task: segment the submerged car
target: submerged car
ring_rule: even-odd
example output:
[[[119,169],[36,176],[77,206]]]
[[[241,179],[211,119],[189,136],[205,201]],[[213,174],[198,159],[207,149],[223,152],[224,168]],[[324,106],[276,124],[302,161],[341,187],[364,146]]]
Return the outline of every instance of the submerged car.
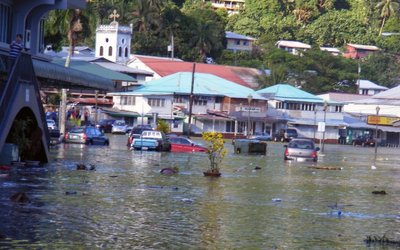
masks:
[[[128,129],[128,127],[124,120],[116,120],[112,125],[111,133],[116,134],[116,133],[121,134],[126,134]]]
[[[98,129],[94,127],[88,126],[86,127],[75,127],[65,134],[64,138],[64,142],[67,143],[78,143],[82,144],[99,145],[109,145],[109,139]]]
[[[169,141],[166,137],[164,133],[160,131],[146,130],[147,131],[143,131],[139,139],[134,139],[131,145],[131,148],[137,150],[146,150],[167,151],[171,151],[171,145]]]
[[[298,137],[298,135],[297,130],[292,128],[287,128],[289,129],[281,129],[277,131],[274,135],[274,141],[288,142],[293,139]]]
[[[290,144],[283,146],[286,148],[284,154],[284,160],[306,161],[312,161],[317,162],[318,158],[318,154],[317,151],[319,151],[319,147],[315,147],[314,141],[310,139],[293,139],[288,143]]]
[[[272,138],[269,133],[265,132],[256,132],[255,134],[250,137],[250,139],[262,141],[271,141],[272,139]]]
[[[354,139],[353,139],[352,143],[354,147],[355,146],[359,145],[364,147],[367,146],[374,147],[375,145],[375,140],[367,136],[363,135],[364,136],[359,136]]]
[[[153,130],[151,126],[146,124],[144,125],[138,125],[132,128],[130,132],[129,133],[127,142],[127,146],[130,147],[135,139],[140,138],[141,135],[143,131],[149,131]]]
[[[104,133],[111,133],[112,131],[112,125],[115,121],[115,119],[101,119],[96,125],[97,128]]]
[[[188,138],[184,137],[169,137],[169,141],[171,145],[171,152],[206,152],[207,150],[207,148],[197,144]]]

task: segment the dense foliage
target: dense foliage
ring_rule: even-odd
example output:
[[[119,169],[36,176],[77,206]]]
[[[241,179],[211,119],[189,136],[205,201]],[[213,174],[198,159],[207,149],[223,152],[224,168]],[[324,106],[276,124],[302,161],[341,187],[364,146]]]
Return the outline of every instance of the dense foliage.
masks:
[[[163,56],[171,56],[167,49],[173,37],[174,45],[174,56],[190,61],[203,61],[207,57],[213,57],[216,63],[246,66],[270,70],[271,74],[260,77],[261,87],[284,81],[300,86],[313,93],[334,90],[344,90],[342,86],[350,86],[349,90],[354,90],[352,86],[358,77],[357,73],[358,63],[362,66],[361,78],[367,78],[380,84],[390,87],[400,82],[400,67],[395,54],[400,52],[400,36],[382,36],[387,32],[400,33],[399,0],[246,0],[245,7],[236,15],[229,15],[226,11],[214,10],[209,2],[200,0],[90,0],[86,10],[81,12],[83,29],[79,34],[78,43],[93,47],[96,26],[111,21],[108,17],[115,8],[120,15],[118,21],[125,25],[132,24],[134,29],[132,48],[133,53]],[[279,39],[303,41],[310,44],[315,48],[322,46],[332,46],[343,50],[346,43],[375,45],[381,48],[382,52],[358,62],[332,56],[326,53],[314,50],[296,57],[275,49],[273,45]],[[45,24],[46,33],[45,41],[57,49],[68,44],[67,33],[72,11],[52,11]],[[253,36],[258,39],[257,49],[250,53],[234,53],[224,50],[225,43],[224,32],[229,30],[245,35]]]

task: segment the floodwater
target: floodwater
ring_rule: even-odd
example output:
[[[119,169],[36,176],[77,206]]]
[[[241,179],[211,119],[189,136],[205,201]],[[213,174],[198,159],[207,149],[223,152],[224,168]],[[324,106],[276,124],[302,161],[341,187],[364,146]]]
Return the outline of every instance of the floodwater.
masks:
[[[43,167],[31,168],[18,168],[11,171],[1,171],[0,184],[0,248],[92,249],[244,249],[389,249],[396,246],[367,245],[364,241],[368,235],[385,236],[393,240],[400,240],[400,148],[378,148],[376,169],[372,169],[374,154],[374,149],[339,145],[325,145],[325,156],[320,156],[318,163],[284,163],[283,158],[283,143],[268,143],[268,156],[233,154],[233,146],[227,142],[228,154],[223,163],[221,178],[203,177],[202,172],[208,167],[208,158],[202,153],[131,152],[125,147],[126,136],[110,134],[110,146],[59,145],[51,149],[51,161]],[[26,204],[13,203],[9,197],[16,192],[25,192],[31,201]],[[168,176],[162,175],[158,172],[165,167],[179,167],[179,174]],[[76,171],[77,163],[96,166],[96,171]],[[343,170],[326,170],[311,168],[316,167],[341,167]],[[388,195],[373,195],[373,190],[385,190]],[[262,169],[255,170],[256,165]]]

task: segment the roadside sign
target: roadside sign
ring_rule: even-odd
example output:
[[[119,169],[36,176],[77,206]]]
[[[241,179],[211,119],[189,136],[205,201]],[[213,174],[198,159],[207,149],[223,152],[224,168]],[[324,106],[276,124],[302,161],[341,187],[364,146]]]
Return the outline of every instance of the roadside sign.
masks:
[[[318,122],[318,132],[325,132],[325,122]]]

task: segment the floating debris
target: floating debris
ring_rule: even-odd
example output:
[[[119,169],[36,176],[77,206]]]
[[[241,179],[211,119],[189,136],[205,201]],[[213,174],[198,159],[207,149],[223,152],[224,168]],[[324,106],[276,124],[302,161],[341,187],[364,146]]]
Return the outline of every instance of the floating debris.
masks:
[[[373,192],[372,190],[372,194],[381,195],[386,195],[387,194],[385,190],[374,190]]]
[[[327,170],[340,170],[344,169],[342,167],[338,167],[326,166],[325,167],[321,166],[309,166],[308,168],[316,169]]]
[[[75,191],[67,191],[66,190],[65,195],[75,195],[78,193]]]
[[[400,246],[400,240],[396,240],[387,238],[386,235],[381,236],[383,237],[376,235],[369,235],[365,237],[367,238],[363,241],[368,244],[378,244],[388,246],[386,245],[395,246]]]
[[[85,164],[77,164],[76,166],[76,170],[87,170],[87,168]]]
[[[26,203],[30,202],[30,200],[27,195],[23,192],[19,192],[15,194],[10,197],[10,200],[14,202],[21,203]]]
[[[178,173],[179,171],[177,167],[172,167],[174,168],[163,168],[160,172],[161,174],[168,175],[172,175]]]
[[[261,167],[257,166],[253,169],[256,170],[261,170]]]
[[[280,202],[283,200],[280,198],[272,198],[272,201],[275,202]]]

